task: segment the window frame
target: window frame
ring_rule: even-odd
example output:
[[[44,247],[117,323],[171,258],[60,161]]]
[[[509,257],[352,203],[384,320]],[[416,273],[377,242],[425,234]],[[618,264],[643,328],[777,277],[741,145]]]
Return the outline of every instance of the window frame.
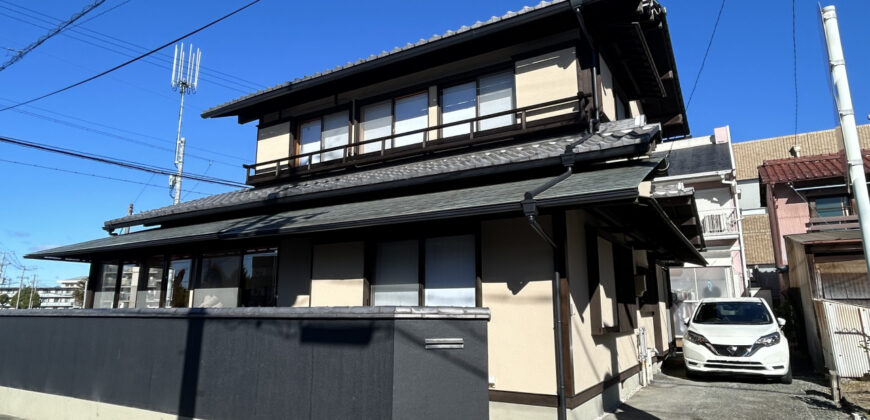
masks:
[[[352,156],[354,133],[354,110],[350,103],[341,106],[329,108],[318,112],[306,114],[296,118],[292,118],[290,130],[294,137],[291,141],[291,151],[290,156],[298,156],[292,159],[294,167],[313,167],[342,161]],[[324,148],[324,124],[326,117],[336,114],[341,112],[346,112],[347,118],[347,141],[342,151],[343,157],[324,161],[322,157]],[[318,152],[307,157],[298,157],[302,149],[302,127],[306,124],[315,121],[320,121],[320,135]],[[313,156],[319,156],[317,163],[312,162]],[[284,123],[284,120],[280,120],[274,124],[268,126]],[[308,159],[307,163],[303,164],[302,159]]]

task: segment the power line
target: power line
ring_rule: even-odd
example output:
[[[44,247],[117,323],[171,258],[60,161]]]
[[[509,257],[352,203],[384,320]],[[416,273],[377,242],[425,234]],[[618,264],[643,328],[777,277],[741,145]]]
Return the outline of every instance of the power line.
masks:
[[[61,117],[81,122],[85,124],[93,125],[125,133],[142,138],[146,138],[166,143],[174,143],[170,140],[147,134],[129,130],[65,114],[31,105],[27,106],[31,108]],[[56,119],[52,117],[34,112],[17,109],[15,109],[16,112],[65,125],[72,126],[84,130],[119,138],[126,139],[118,136],[112,133],[108,133],[88,127],[78,126],[68,122]],[[226,157],[241,162],[245,161],[237,156],[210,150],[206,148],[191,146],[187,146],[191,149],[199,150],[213,155]],[[208,161],[226,164],[235,167],[239,165],[213,159],[189,154],[187,154]],[[11,99],[0,97],[0,100],[15,103]],[[173,151],[170,148],[161,148],[161,150]]]
[[[133,184],[144,185],[143,190],[148,187],[158,188],[162,189],[166,186],[150,184],[151,179],[147,182],[143,182],[132,180],[96,174],[46,166],[30,163],[0,158],[0,162],[3,162],[20,165],[49,170],[74,174],[93,177],[127,183]],[[191,193],[205,196],[209,194],[193,190],[185,190],[187,194],[191,194]],[[157,174],[152,174],[152,180],[155,175]]]
[[[0,112],[19,107],[54,95],[60,93],[96,79],[117,70],[146,57],[166,47],[184,39],[218,23],[261,1],[255,0],[233,11],[198,28],[147,52],[127,61],[109,69],[90,77],[62,88],[17,104],[0,109]]]
[[[711,34],[697,75],[692,88],[686,107],[687,111],[690,106],[702,72],[712,44],[715,35],[725,4],[725,0],[722,0]]]
[[[117,166],[153,173],[168,175],[175,174],[176,171],[115,158],[47,145],[8,137],[0,136],[0,142],[2,142],[35,149],[84,159]],[[217,178],[188,173],[183,175],[184,178],[228,186],[248,188],[248,185],[238,182]]]
[[[80,18],[97,7],[104,3],[105,0],[97,0],[97,1],[87,6],[82,10],[74,15],[69,19],[63,22],[53,29],[26,47],[17,54],[0,66],[0,71],[2,71],[21,59],[28,53],[43,43],[50,38],[56,35]]]
[[[125,0],[118,4],[100,12],[71,26],[70,28],[76,28],[84,24],[116,9],[128,3],[131,0]]]
[[[138,54],[148,50],[146,47],[106,34],[87,28],[71,28],[70,31],[64,32],[65,36],[96,47],[129,57],[134,56],[117,48]],[[229,89],[244,92],[261,89],[262,85],[203,66],[203,73],[207,74],[209,79],[215,79],[235,84],[243,89],[240,89],[211,80],[213,84]],[[49,24],[54,24],[58,19],[44,13],[4,0],[0,0],[0,2],[16,8],[14,9],[4,6],[0,7],[7,10],[38,21]],[[169,68],[172,57],[164,53],[158,53],[154,55],[164,56],[164,60],[157,62],[142,60],[147,63],[164,68]],[[14,17],[1,12],[0,15],[44,29],[44,27],[36,23]],[[69,32],[73,32],[106,44],[117,47],[113,48],[73,36]],[[39,16],[49,19],[40,18]]]
[[[16,112],[36,118],[38,118],[59,124],[117,139],[142,146],[169,152],[174,152],[171,148],[159,146],[149,142],[134,139],[108,132],[98,129],[84,126],[70,122],[28,111],[19,109],[14,109]],[[214,162],[238,169],[239,165],[194,154],[187,154],[192,157],[209,162]]]

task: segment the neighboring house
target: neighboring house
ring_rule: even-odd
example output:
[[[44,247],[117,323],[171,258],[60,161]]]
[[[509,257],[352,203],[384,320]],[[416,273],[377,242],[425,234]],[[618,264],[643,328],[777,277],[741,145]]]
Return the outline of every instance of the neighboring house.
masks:
[[[771,138],[744,141],[733,144],[739,192],[739,204],[743,217],[742,221],[748,271],[754,286],[770,289],[774,300],[778,301],[787,290],[780,289],[780,282],[776,270],[776,261],[774,249],[774,241],[782,238],[774,238],[771,233],[771,223],[764,197],[765,193],[759,181],[758,168],[764,161],[793,157],[835,153],[843,149],[843,143],[840,128],[833,129]],[[862,125],[857,128],[862,148],[870,148],[870,125]]]
[[[844,152],[781,159],[765,161],[758,169],[764,200],[770,210],[769,214],[770,224],[773,239],[774,260],[777,267],[789,266],[785,243],[786,236],[813,232],[849,229],[858,229],[858,223],[854,203],[846,183],[846,161]],[[785,291],[798,286],[789,281],[788,272],[780,274],[780,290]],[[866,149],[863,152],[865,172],[870,172],[870,157]]]
[[[616,406],[649,378],[656,355],[667,353],[673,343],[668,306],[670,291],[665,266],[687,263],[703,266],[703,239],[693,196],[657,199],[651,192],[653,178],[670,175],[662,157],[651,154],[662,139],[689,134],[664,8],[655,1],[625,0],[604,2],[556,1],[539,5],[258,92],[205,111],[205,118],[234,117],[241,123],[257,122],[256,161],[247,167],[249,188],[106,221],[109,237],[37,252],[27,257],[91,262],[86,307],[140,310],[81,311],[92,317],[189,317],[191,335],[218,322],[198,314],[223,317],[325,316],[321,307],[352,307],[351,312],[377,306],[399,313],[452,313],[487,307],[491,315],[484,337],[463,335],[424,339],[427,350],[474,351],[472,338],[487,343],[487,359],[450,364],[489,382],[488,414],[492,418],[553,418],[560,404],[579,418],[593,418]],[[735,245],[733,192],[724,184],[720,213],[711,212],[709,228],[720,237],[724,256]],[[438,403],[405,418],[433,418],[457,403],[475,403],[474,393],[459,401],[438,399],[455,384],[442,381],[415,398]],[[226,340],[226,365],[235,365],[257,347]],[[140,409],[193,415],[181,405],[159,405],[156,398],[140,404]],[[357,407],[370,401],[346,389],[333,404]],[[344,329],[324,326],[319,330],[332,332],[321,346],[344,344]],[[274,369],[258,360],[242,374],[244,380]],[[263,405],[295,390],[278,387],[258,397]],[[103,403],[125,402],[127,384],[121,383]],[[193,386],[217,387],[236,382],[229,373],[217,384],[193,379]],[[192,398],[212,398],[231,389],[195,390]],[[254,344],[273,331],[265,327],[244,337]],[[378,344],[379,335],[353,342],[361,349]],[[76,374],[76,392],[88,392],[89,383]],[[150,228],[127,234],[113,233],[135,225]],[[210,308],[204,311],[146,309],[150,308]],[[141,372],[166,382],[175,376]],[[119,340],[97,346],[133,345]],[[730,180],[730,163],[719,180]],[[138,366],[151,366],[148,360],[130,360]],[[423,347],[423,337],[405,347]],[[292,341],[296,334],[274,334]],[[137,345],[158,345],[142,339]]]
[[[82,288],[80,282],[87,277],[56,281],[60,286],[48,287],[37,287],[36,291],[40,299],[40,308],[61,309],[78,308],[74,301],[74,291]],[[7,294],[10,298],[19,292],[19,286],[11,286],[0,287],[0,294]]]
[[[653,155],[666,159],[668,167],[667,175],[654,178],[654,196],[664,199],[693,194],[697,204],[698,216],[701,223],[705,248],[702,253],[707,263],[706,267],[687,263],[682,267],[669,267],[671,288],[674,296],[673,319],[676,335],[681,337],[685,331],[684,319],[690,317],[700,299],[711,297],[733,297],[745,295],[749,285],[745,270],[745,263],[741,230],[741,216],[738,201],[729,126],[715,129],[715,135],[664,142]]]

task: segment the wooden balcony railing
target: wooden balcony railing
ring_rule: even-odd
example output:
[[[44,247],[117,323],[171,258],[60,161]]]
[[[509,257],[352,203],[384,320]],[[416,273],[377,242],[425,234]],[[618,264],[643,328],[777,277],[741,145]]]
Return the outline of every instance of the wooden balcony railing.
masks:
[[[305,174],[336,169],[346,166],[360,165],[373,162],[418,154],[424,152],[466,146],[470,144],[499,140],[538,130],[580,123],[582,119],[584,100],[588,95],[582,93],[575,96],[472,118],[409,131],[304,153],[300,153],[277,159],[250,164],[242,165],[247,171],[247,184],[256,184],[295,174]],[[514,122],[490,129],[480,130],[481,122],[511,115]],[[441,134],[445,128],[467,126],[468,133],[444,138]],[[421,135],[422,138],[412,144],[396,146],[396,140]],[[349,125],[355,134],[353,138],[359,138],[360,128],[358,123]],[[369,150],[374,145],[378,150]],[[558,114],[551,117],[547,114]]]
[[[818,217],[810,218],[807,224],[807,232],[816,232],[834,230],[856,229],[860,228],[857,215],[848,215],[846,216],[824,217]]]

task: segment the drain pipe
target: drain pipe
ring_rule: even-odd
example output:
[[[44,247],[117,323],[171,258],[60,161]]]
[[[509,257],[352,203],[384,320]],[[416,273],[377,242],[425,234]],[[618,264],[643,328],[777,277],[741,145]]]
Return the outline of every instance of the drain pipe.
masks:
[[[583,0],[569,0],[570,5],[574,11],[583,37],[592,52],[592,69],[591,67],[593,92],[592,91],[593,107],[592,111],[593,117],[589,121],[589,132],[596,132],[600,121],[600,104],[598,78],[599,53],[585,24],[582,14],[582,9],[584,4]]]
[[[560,298],[561,294],[560,270],[561,260],[558,254],[563,251],[556,243],[544,230],[537,220],[538,212],[537,203],[534,197],[538,195],[572,175],[573,171],[572,167],[568,166],[565,172],[536,188],[525,193],[524,199],[521,203],[526,217],[532,229],[553,248],[554,275],[552,285],[555,349],[558,408],[558,420],[566,420],[567,416],[566,389],[565,385],[563,344],[562,337],[561,302]]]

